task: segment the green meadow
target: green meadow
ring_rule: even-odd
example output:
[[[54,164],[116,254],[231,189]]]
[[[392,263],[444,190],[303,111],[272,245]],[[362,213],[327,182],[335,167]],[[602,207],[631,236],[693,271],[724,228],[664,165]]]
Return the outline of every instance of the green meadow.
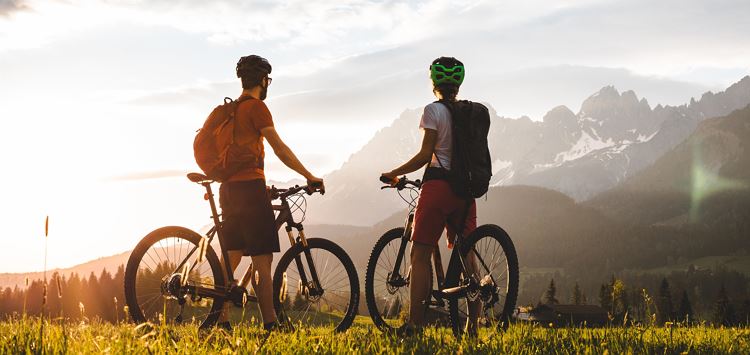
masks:
[[[146,325],[98,323],[44,323],[43,328],[39,318],[16,318],[0,322],[0,354],[36,353],[111,353],[115,354],[194,353],[238,354],[255,353],[281,353],[285,354],[338,353],[388,354],[397,353],[452,354],[494,354],[503,353],[526,354],[621,354],[625,353],[682,354],[750,354],[750,329],[701,326],[686,327],[678,325],[663,327],[562,328],[558,329],[524,324],[513,324],[505,331],[483,329],[477,338],[465,338],[457,340],[447,328],[428,328],[421,334],[406,338],[384,335],[364,321],[358,322],[345,333],[331,334],[329,328],[307,328],[288,333],[274,333],[267,335],[258,327],[240,327],[228,332],[222,330],[200,333],[196,326]]]

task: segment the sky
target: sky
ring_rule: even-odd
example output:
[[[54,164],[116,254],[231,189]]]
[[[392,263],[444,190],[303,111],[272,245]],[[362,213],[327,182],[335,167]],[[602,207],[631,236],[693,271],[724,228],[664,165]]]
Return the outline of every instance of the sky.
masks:
[[[709,90],[721,90],[750,72],[750,2],[742,0],[586,1],[535,0],[517,1],[341,1],[47,0],[0,0],[0,146],[4,192],[0,220],[4,233],[0,273],[41,270],[44,260],[44,217],[50,215],[49,267],[67,267],[92,259],[129,250],[149,231],[164,225],[181,225],[198,230],[209,222],[209,212],[200,187],[185,180],[184,173],[196,170],[190,144],[206,116],[225,96],[237,97],[241,89],[233,69],[239,56],[257,53],[269,59],[274,67],[267,102],[281,136],[313,173],[323,176],[337,168],[381,128],[390,124],[401,112],[433,101],[426,69],[432,59],[443,55],[456,56],[468,66],[461,96],[490,104],[503,117],[540,119],[556,105],[566,105],[577,112],[583,100],[605,85],[615,85],[620,91],[633,90],[652,104],[683,104]],[[297,177],[270,154],[266,162],[268,179],[283,181]]]

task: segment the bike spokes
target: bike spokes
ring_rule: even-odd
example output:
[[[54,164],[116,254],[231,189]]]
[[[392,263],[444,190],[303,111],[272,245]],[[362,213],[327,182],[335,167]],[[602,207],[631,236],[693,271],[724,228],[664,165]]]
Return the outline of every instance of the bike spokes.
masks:
[[[469,275],[462,275],[462,282],[472,285],[467,289],[465,298],[459,299],[458,306],[459,316],[464,319],[468,319],[471,313],[477,313],[479,326],[491,326],[503,321],[505,302],[508,292],[508,261],[502,246],[498,240],[488,236],[477,240],[465,258],[466,268]]]
[[[211,267],[205,259],[198,263],[199,253],[190,252],[198,246],[190,241],[179,236],[173,236],[165,235],[162,239],[156,240],[143,252],[138,263],[134,287],[137,304],[146,320],[181,323],[185,321],[190,321],[202,322],[210,311],[213,300],[209,298],[203,298],[190,291],[197,286],[215,288],[215,281]]]
[[[284,315],[292,326],[302,325],[336,326],[350,309],[352,286],[349,273],[346,267],[337,256],[327,250],[318,248],[310,248],[311,258],[318,274],[319,283],[315,282],[308,262],[303,253],[299,255],[285,268],[286,291],[285,295],[281,295]],[[297,266],[301,264],[301,270]]]
[[[411,263],[409,256],[408,245],[404,245],[404,250],[401,254],[401,262],[397,263],[400,247],[402,248],[404,228],[396,228],[385,233],[377,242],[371,254],[366,271],[365,289],[369,313],[375,325],[384,331],[392,331],[404,324],[408,316],[409,304],[409,291]],[[400,268],[395,269],[398,263]]]

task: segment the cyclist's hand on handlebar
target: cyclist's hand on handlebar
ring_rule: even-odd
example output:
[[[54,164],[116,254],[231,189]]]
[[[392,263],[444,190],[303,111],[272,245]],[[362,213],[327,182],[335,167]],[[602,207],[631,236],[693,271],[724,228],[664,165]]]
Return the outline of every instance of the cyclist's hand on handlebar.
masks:
[[[307,179],[307,184],[310,189],[307,193],[313,193],[311,192],[320,191],[322,195],[323,194],[325,193],[325,188],[323,180],[314,176],[311,176],[311,177]]]
[[[386,172],[381,174],[380,179],[381,182],[386,183],[392,186],[394,186],[399,182],[399,178],[395,175],[390,172]]]

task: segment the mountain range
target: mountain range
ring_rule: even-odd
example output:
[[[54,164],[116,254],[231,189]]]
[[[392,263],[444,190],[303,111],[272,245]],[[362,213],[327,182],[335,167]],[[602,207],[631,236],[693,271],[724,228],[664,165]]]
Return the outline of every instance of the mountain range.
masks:
[[[613,86],[606,86],[585,100],[577,114],[564,106],[555,107],[546,114],[542,121],[533,121],[527,117],[512,119],[499,116],[491,109],[491,130],[488,138],[493,159],[493,186],[528,185],[543,187],[562,192],[580,202],[611,188],[649,165],[688,137],[704,119],[725,115],[750,103],[750,75],[721,92],[717,93],[707,92],[701,98],[679,106],[657,106],[652,108],[644,98],[639,99],[633,91],[618,92]],[[421,140],[418,124],[422,109],[405,110],[390,126],[379,130],[364,147],[354,154],[337,170],[326,176],[327,198],[311,201],[308,217],[313,222],[356,225],[371,225],[388,216],[399,207],[400,200],[393,194],[381,193],[377,179],[381,172],[391,170],[407,160],[417,151]],[[421,171],[412,174],[412,178],[420,177]]]

